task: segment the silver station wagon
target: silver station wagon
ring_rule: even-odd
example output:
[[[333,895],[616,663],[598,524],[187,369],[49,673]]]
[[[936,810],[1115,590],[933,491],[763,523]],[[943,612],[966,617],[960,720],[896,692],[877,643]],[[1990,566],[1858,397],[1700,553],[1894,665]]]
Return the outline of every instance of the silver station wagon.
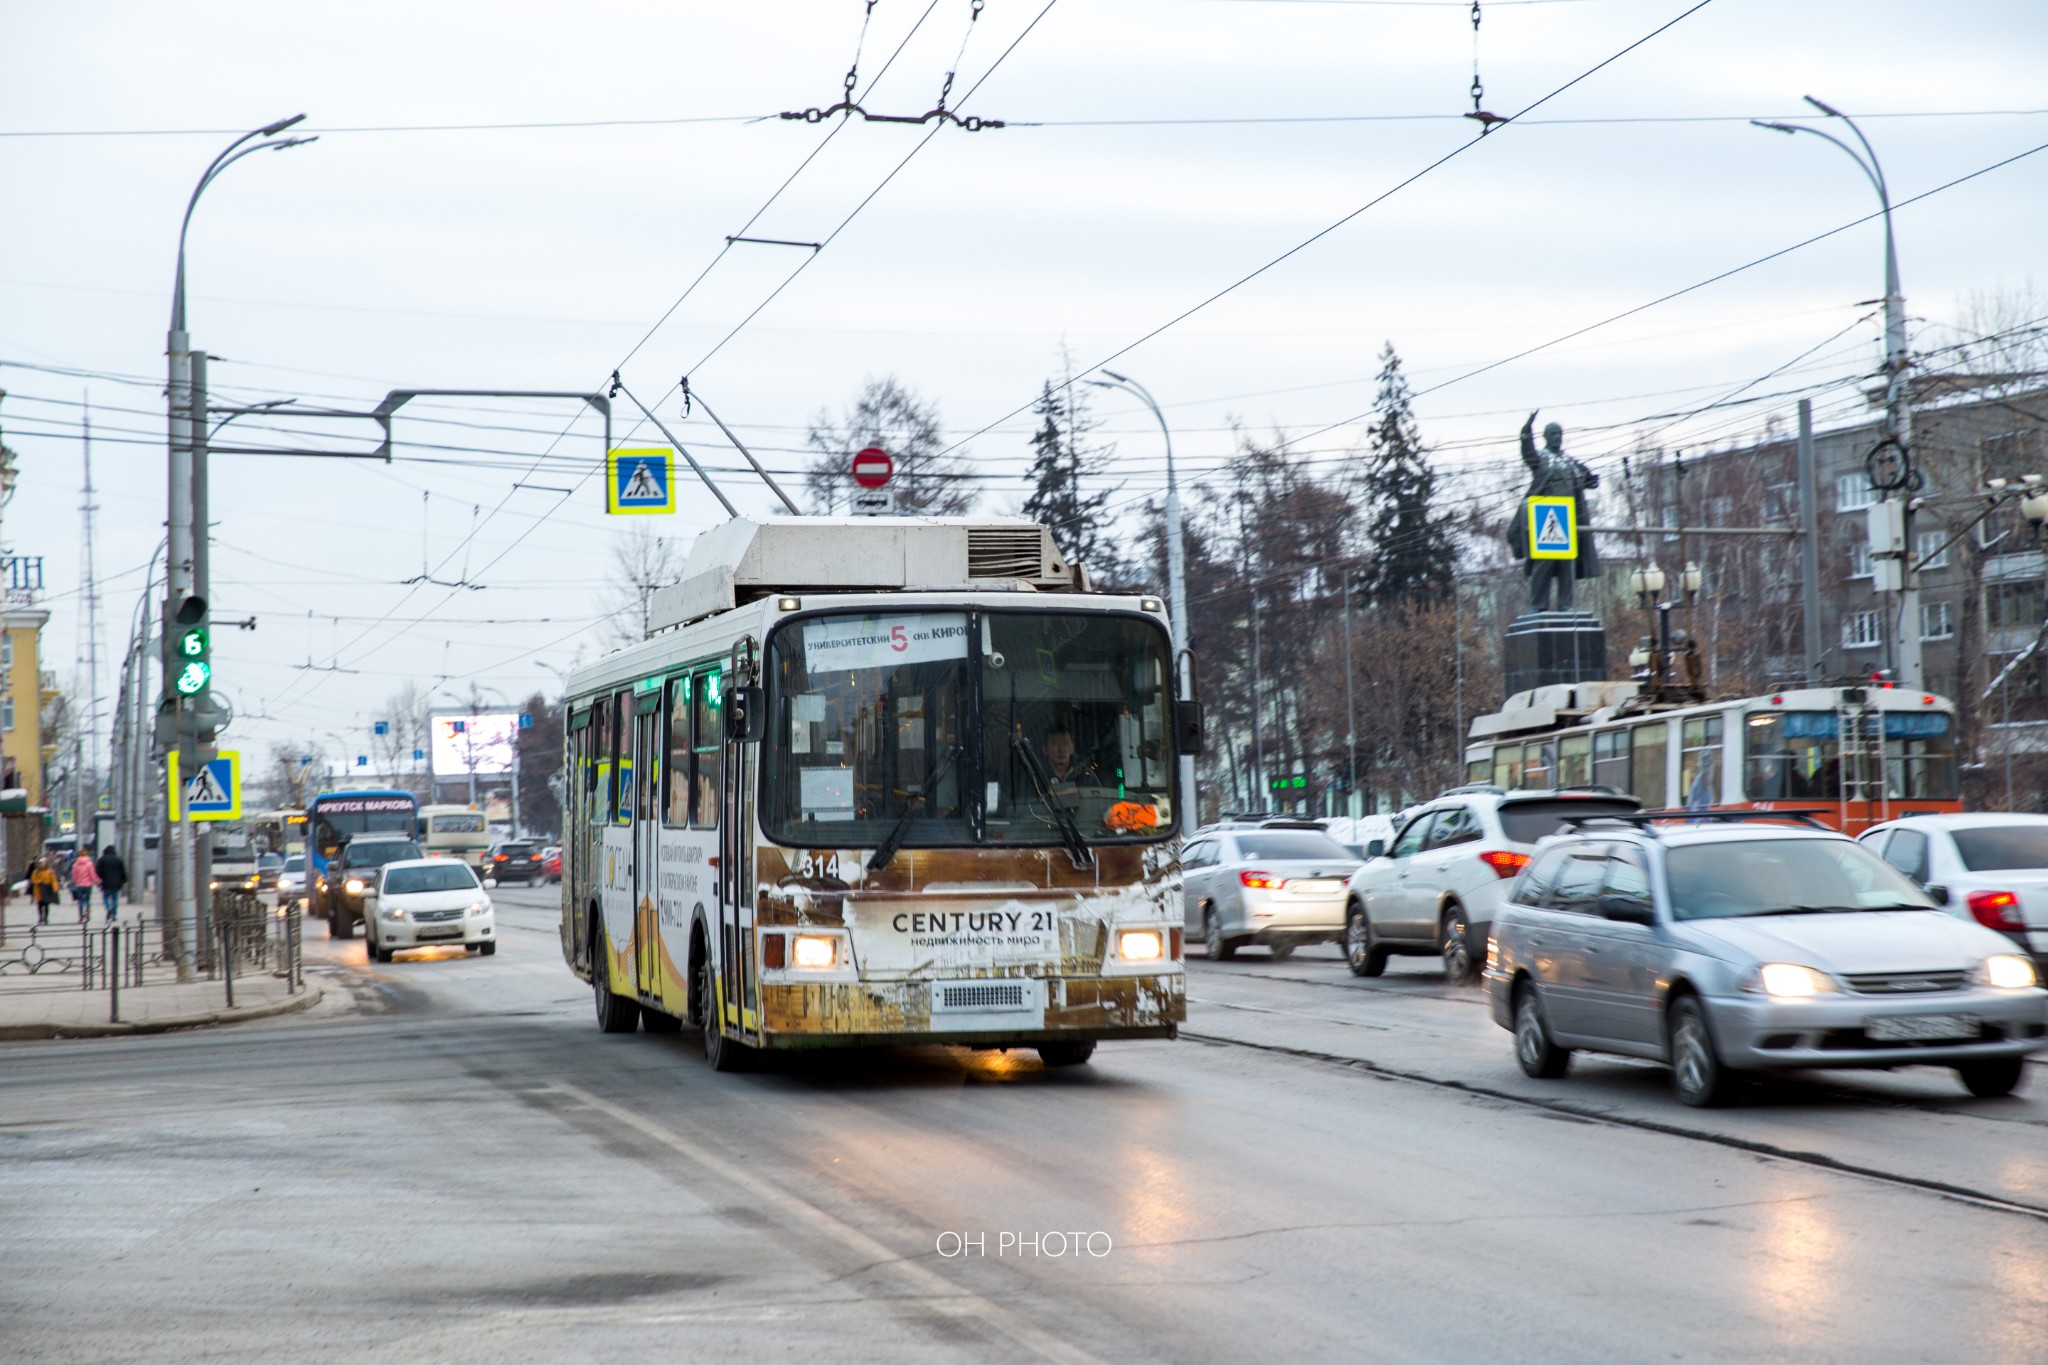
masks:
[[[2024,1056],[2048,1046],[2048,1001],[2029,958],[2002,934],[1947,914],[1917,885],[1861,845],[1827,829],[1783,823],[1785,813],[1710,813],[1660,825],[1641,815],[1589,820],[1541,845],[1496,919],[1485,974],[1494,1021],[1514,1032],[1517,1060],[1531,1077],[1561,1077],[1575,1048],[1667,1061],[1678,1098],[1691,1106],[1720,1103],[1743,1071],[1929,1064],[1951,1067],[1975,1096],[2009,1094],[2021,1081]]]

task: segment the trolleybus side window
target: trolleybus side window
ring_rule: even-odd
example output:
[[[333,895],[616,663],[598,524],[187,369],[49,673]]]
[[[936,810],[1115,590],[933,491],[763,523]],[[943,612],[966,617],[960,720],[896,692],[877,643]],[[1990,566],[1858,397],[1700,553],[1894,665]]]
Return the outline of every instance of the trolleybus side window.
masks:
[[[630,722],[630,692],[623,690],[617,692],[606,706],[610,730],[610,782],[607,787],[610,817],[615,824],[630,824],[632,817],[632,770]]]
[[[699,671],[689,680],[693,721],[691,764],[692,793],[689,820],[694,827],[715,827],[718,823],[723,755],[723,679],[719,670]]]
[[[1553,739],[1544,741],[1532,741],[1525,746],[1523,768],[1514,785],[1518,788],[1531,789],[1547,788],[1553,785],[1553,778],[1556,768],[1557,741]]]
[[[1628,731],[1620,729],[1601,731],[1592,736],[1592,782],[1622,791],[1630,791],[1630,771],[1628,741]]]
[[[1745,793],[1752,800],[1838,800],[1840,773],[1837,718],[1833,712],[1792,711],[1750,714],[1743,729]]]
[[[1637,726],[1630,732],[1632,777],[1631,791],[1642,803],[1645,808],[1663,808],[1667,805],[1668,726],[1664,721],[1655,721]]]
[[[1938,712],[1885,712],[1884,726],[1887,779],[1893,799],[1954,799],[1958,791],[1951,718]]]
[[[1686,719],[1682,722],[1681,797],[1686,808],[1693,809],[1713,806],[1718,803],[1720,791],[1723,718],[1719,714]]]
[[[1521,769],[1523,749],[1521,745],[1507,745],[1495,749],[1493,784],[1505,790],[1512,790],[1521,786]]]
[[[689,676],[669,680],[666,691],[665,760],[664,764],[663,823],[670,826],[687,825],[692,784],[691,768],[692,748],[690,729],[691,690]]]

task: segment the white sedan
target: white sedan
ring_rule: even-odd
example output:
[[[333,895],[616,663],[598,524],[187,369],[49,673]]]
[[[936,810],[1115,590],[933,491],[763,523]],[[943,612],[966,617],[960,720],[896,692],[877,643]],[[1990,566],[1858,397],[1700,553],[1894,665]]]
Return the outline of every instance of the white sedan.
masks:
[[[390,962],[397,951],[440,944],[460,944],[470,951],[492,956],[496,951],[494,911],[490,897],[469,866],[453,859],[422,859],[393,862],[381,866],[376,883],[364,896],[364,917],[370,955],[375,962]]]
[[[1918,883],[1953,914],[1997,930],[2031,953],[2038,965],[2048,971],[2048,816],[2025,814],[1916,814],[1873,827],[1859,841]]]

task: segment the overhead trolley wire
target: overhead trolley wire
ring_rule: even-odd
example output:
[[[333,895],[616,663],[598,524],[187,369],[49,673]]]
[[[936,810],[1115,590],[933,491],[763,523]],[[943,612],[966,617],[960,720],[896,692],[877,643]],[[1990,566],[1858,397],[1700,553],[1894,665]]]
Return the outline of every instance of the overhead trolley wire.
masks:
[[[1304,240],[1077,373],[1056,388],[1065,389],[1215,303],[1333,233],[1485,140],[1483,136],[1468,141],[1434,160]],[[1708,6],[1714,0],[1699,0],[1690,7],[1512,114],[1496,121],[1495,127],[1510,124],[1561,95]],[[940,453],[947,455],[980,434],[1027,411],[1039,398],[1035,396]]]

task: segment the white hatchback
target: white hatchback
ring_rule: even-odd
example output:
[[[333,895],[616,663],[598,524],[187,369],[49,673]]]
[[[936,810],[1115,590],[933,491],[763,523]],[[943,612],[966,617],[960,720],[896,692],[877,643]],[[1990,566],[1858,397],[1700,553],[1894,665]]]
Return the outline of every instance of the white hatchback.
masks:
[[[449,857],[392,862],[381,866],[375,886],[364,894],[364,915],[369,952],[374,961],[389,962],[399,950],[443,944],[460,944],[470,951],[492,956],[496,951],[494,910],[491,899],[469,866]]]

